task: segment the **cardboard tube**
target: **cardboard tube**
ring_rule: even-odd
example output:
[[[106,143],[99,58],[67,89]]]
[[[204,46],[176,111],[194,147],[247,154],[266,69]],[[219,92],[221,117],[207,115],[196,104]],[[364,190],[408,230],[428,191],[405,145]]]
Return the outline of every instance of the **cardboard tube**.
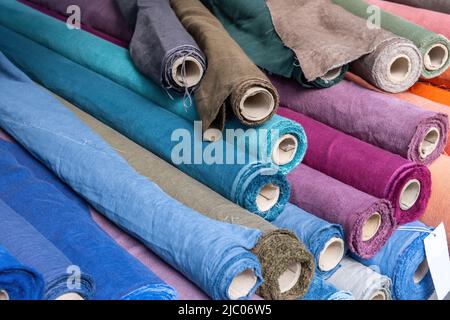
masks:
[[[294,263],[290,265],[289,266],[285,272],[278,278],[278,281],[281,294],[282,293],[286,292],[293,288],[296,285],[301,274],[301,264],[297,263]]]
[[[442,44],[438,43],[434,45],[425,53],[424,58],[424,65],[427,70],[433,71],[441,69],[447,62],[449,55],[448,48]]]
[[[203,76],[204,71],[202,66],[195,58],[191,57],[181,57],[176,59],[172,67],[172,77],[175,82],[181,87],[192,87],[198,84],[201,80]],[[183,63],[184,65],[184,71],[183,68]]]
[[[370,300],[387,300],[386,298],[386,294],[384,292],[380,291],[377,292],[372,296]]]
[[[9,300],[9,296],[8,292],[4,290],[0,290],[0,301],[2,301]]]
[[[407,182],[403,188],[399,198],[399,202],[401,210],[407,210],[414,206],[420,195],[421,189],[421,185],[419,181],[415,179],[412,179]]]
[[[322,79],[326,81],[332,81],[339,77],[340,76],[342,71],[342,67],[339,67],[332,69],[327,72],[324,76],[320,77]]]
[[[394,82],[402,82],[406,80],[409,76],[411,72],[412,67],[411,64],[411,60],[408,56],[404,55],[398,55],[400,56],[394,58],[391,63],[390,66],[389,71],[389,75],[390,79]]]
[[[252,87],[246,91],[242,98],[240,102],[240,112],[242,116],[246,119],[254,122],[263,120],[269,116],[272,112],[275,107],[275,100],[272,94],[267,90],[261,87]]]
[[[280,188],[272,184],[268,184],[264,186],[263,186],[258,195],[256,201],[257,206],[259,210],[264,212],[270,210],[278,201],[280,194]]]
[[[425,277],[429,271],[429,267],[426,259],[424,259],[417,268],[413,276],[413,280],[415,284],[417,284],[421,282]]]
[[[68,292],[70,293],[66,293],[56,298],[55,300],[86,300],[78,294],[73,292]]]
[[[427,158],[430,155],[435,151],[438,145],[440,138],[440,132],[436,127],[435,129],[434,127],[429,129],[422,142],[420,143],[419,148],[420,157],[423,159]]]
[[[333,237],[325,245],[319,256],[318,260],[319,268],[322,271],[326,272],[332,270],[339,264],[343,257],[345,252],[344,247],[344,242],[341,238],[337,238]]]
[[[228,294],[231,300],[237,300],[248,295],[249,293],[256,284],[257,278],[252,270],[247,269],[235,277],[232,281],[228,289]]]
[[[222,132],[218,129],[214,128],[210,128],[206,130],[205,130],[203,134],[203,140],[205,141],[214,142],[220,140],[222,137]]]
[[[377,212],[374,213],[374,214],[370,216],[368,220],[365,223],[362,228],[362,237],[363,241],[367,241],[373,238],[377,233],[381,225],[382,219],[381,220],[381,215]]]
[[[285,165],[291,162],[294,158],[297,152],[298,146],[298,142],[297,138],[289,134],[287,134],[280,137],[276,142],[272,150],[272,158],[273,162],[277,165]]]

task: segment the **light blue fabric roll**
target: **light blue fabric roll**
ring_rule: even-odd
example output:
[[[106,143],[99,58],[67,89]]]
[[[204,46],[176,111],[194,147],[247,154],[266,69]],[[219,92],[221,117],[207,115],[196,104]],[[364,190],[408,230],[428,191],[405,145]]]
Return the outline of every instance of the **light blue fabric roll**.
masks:
[[[6,28],[0,27],[0,48],[5,55],[35,80],[41,83],[46,87],[75,104],[82,109],[168,162],[172,162],[177,168],[234,202],[270,221],[276,218],[288,201],[290,194],[290,188],[286,178],[280,171],[273,168],[270,163],[253,163],[249,154],[240,152],[238,146],[220,142],[208,143],[202,141],[201,125],[195,132],[191,123],[160,107],[127,89],[65,58]],[[279,196],[267,201],[259,194],[264,186],[276,186],[279,190]],[[271,203],[272,207],[257,205],[257,199]],[[184,142],[184,153],[178,148]],[[212,155],[209,159],[203,155]]]
[[[378,267],[380,273],[389,277],[392,281],[392,291],[394,299],[403,300],[426,300],[433,294],[434,288],[430,272],[426,263],[426,257],[424,245],[424,240],[433,229],[418,221],[400,226],[394,233],[377,255],[372,258],[367,260],[354,257],[366,266],[374,266]]]
[[[44,281],[41,275],[33,269],[23,265],[4,248],[0,245],[0,300],[37,300],[42,299],[44,287]],[[3,205],[0,202],[0,211]]]
[[[261,235],[260,231],[239,226],[227,224],[209,219],[184,206],[168,196],[155,184],[140,175],[106,143],[81,122],[78,118],[42,89],[38,87],[1,54],[0,59],[0,91],[2,95],[0,102],[0,125],[32,154],[92,205],[96,209],[129,233],[139,239],[168,263],[173,266],[215,299],[247,298],[253,294],[262,281],[260,264],[255,255],[249,251],[255,246]],[[244,273],[253,275],[246,277],[245,290],[233,290],[235,284],[233,280]],[[88,85],[94,85],[89,80],[85,79]],[[64,78],[71,78],[70,72]]]
[[[303,242],[315,258],[316,267],[316,271],[319,276],[325,277],[332,274],[345,254],[344,237],[343,228],[339,225],[330,223],[315,216],[292,204],[288,203],[283,211],[272,224],[280,228],[285,228],[295,233],[299,239]]]
[[[340,290],[335,287],[320,276],[314,276],[311,284],[309,290],[303,298],[303,300],[355,300],[351,292],[347,291]]]

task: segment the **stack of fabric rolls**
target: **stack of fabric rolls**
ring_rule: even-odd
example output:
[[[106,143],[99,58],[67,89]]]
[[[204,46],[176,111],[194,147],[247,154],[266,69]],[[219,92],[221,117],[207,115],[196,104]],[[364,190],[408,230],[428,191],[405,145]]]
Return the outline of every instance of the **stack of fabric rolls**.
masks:
[[[438,2],[421,9],[420,1],[342,0],[95,0],[3,0],[0,9],[0,217],[0,300],[30,299],[65,300],[111,299],[138,300],[208,299],[397,300],[430,299],[438,276],[430,271],[424,242],[443,221],[450,241],[448,182],[450,178],[449,83],[450,13]]]

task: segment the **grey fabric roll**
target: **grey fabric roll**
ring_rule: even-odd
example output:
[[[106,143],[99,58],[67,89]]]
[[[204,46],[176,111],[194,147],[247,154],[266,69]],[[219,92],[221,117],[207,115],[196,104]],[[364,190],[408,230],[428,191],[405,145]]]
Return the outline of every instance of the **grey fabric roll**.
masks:
[[[448,0],[388,0],[386,1],[392,2],[399,3],[415,7],[441,12],[445,13],[450,14],[450,1]]]
[[[380,274],[352,259],[347,257],[345,257],[341,262],[339,267],[334,274],[329,277],[327,281],[332,284],[338,289],[348,291],[352,293],[356,300],[391,300],[391,280],[387,277]]]
[[[134,28],[134,33],[130,45],[130,54],[134,63],[139,71],[168,90],[172,89],[179,92],[185,92],[187,87],[192,92],[197,88],[206,68],[206,59],[194,40],[184,28],[172,10],[168,0],[116,0],[123,15]]]

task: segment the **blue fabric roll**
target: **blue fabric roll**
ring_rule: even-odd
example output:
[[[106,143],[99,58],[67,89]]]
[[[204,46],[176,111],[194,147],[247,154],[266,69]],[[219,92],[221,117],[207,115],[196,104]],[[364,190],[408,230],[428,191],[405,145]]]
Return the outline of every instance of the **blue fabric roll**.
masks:
[[[23,149],[19,145],[0,140],[0,152],[2,156],[0,160],[0,198],[35,228],[57,248],[82,270],[91,275],[95,281],[96,287],[94,299],[109,300],[128,299],[151,300],[171,300],[176,298],[176,293],[174,289],[166,284],[111,239],[93,220],[86,204],[77,198],[63,183]],[[63,192],[67,192],[71,198],[66,197]]]
[[[79,275],[70,270],[76,270],[76,265],[72,262],[60,251],[31,225],[2,201],[0,199],[0,245],[10,252],[20,262],[38,271],[42,275],[45,285],[43,299],[52,300],[68,293],[76,293],[85,299],[91,299],[94,293],[94,283],[91,277],[82,271]]]
[[[249,251],[254,247],[261,236],[260,231],[239,226],[227,224],[204,217],[166,195],[157,185],[137,173],[107,144],[87,127],[72,113],[46,92],[38,87],[2,55],[0,59],[0,91],[2,95],[0,102],[0,125],[32,154],[92,205],[96,209],[125,230],[139,239],[168,263],[177,269],[206,292],[214,299],[247,298],[253,294],[262,281],[261,268],[256,256]],[[232,288],[232,281],[244,272],[253,274],[245,290],[236,293]]]
[[[427,260],[424,247],[424,240],[433,229],[420,222],[412,222],[398,228],[377,255],[370,259],[365,260],[353,257],[365,265],[379,268],[378,272],[391,278],[392,282],[392,291],[394,299],[401,300],[426,300],[431,296],[434,290],[431,274],[423,262]],[[414,280],[415,274],[418,276],[417,281]]]
[[[297,236],[306,246],[313,255],[315,259],[316,267],[316,271],[319,276],[325,277],[332,274],[336,269],[345,252],[344,243],[344,235],[343,228],[339,225],[330,223],[309,213],[298,207],[290,203],[288,203],[283,211],[273,223],[280,228],[285,228],[294,232]],[[331,249],[333,258],[325,264],[322,259],[319,262],[319,257],[329,241],[333,239],[338,239],[342,240],[342,247],[337,246]]]
[[[33,269],[23,265],[4,248],[0,245],[0,300],[37,300],[42,299],[44,287],[44,281],[41,275]],[[4,204],[0,203],[0,211],[4,208]]]
[[[0,27],[0,49],[35,80],[59,95],[74,103],[79,107],[168,162],[172,162],[179,169],[232,201],[270,221],[274,220],[281,212],[290,197],[290,188],[285,176],[269,163],[253,162],[249,154],[242,154],[237,146],[222,142],[208,143],[202,141],[201,125],[197,125],[198,130],[194,131],[191,123],[160,107],[114,82],[71,61],[6,28]],[[279,188],[279,197],[274,206],[269,209],[257,205],[256,201],[262,188],[267,185],[273,185]],[[184,162],[175,158],[179,153],[180,142],[184,142],[187,149],[184,153]],[[214,154],[209,160],[204,155]],[[228,160],[245,159],[241,162]],[[231,162],[235,164],[222,165]]]
[[[303,298],[303,300],[355,300],[351,292],[339,290],[320,276],[314,276],[311,284],[309,290]]]

